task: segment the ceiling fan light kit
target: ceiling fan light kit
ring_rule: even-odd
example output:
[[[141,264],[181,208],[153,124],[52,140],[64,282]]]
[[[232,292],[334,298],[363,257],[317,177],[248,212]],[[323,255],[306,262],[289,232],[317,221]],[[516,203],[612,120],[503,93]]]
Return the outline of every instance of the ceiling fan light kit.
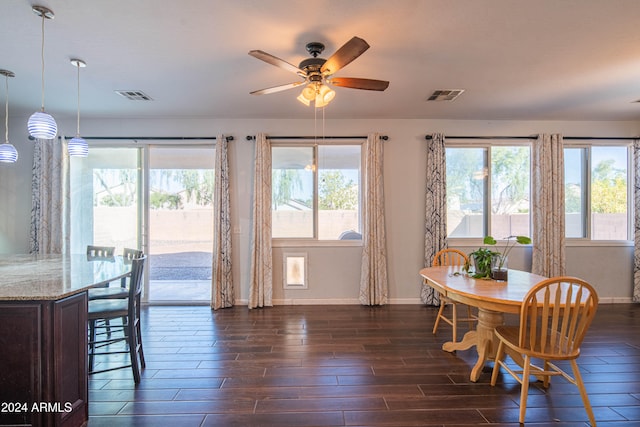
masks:
[[[309,107],[313,101],[315,108],[321,108],[329,104],[335,98],[335,91],[328,86],[331,85],[366,90],[383,91],[390,85],[388,81],[348,77],[334,78],[332,75],[356,59],[370,47],[367,42],[358,37],[354,37],[335,52],[328,60],[318,56],[325,50],[324,44],[317,42],[311,42],[306,45],[306,50],[313,57],[302,60],[297,67],[279,58],[260,50],[251,50],[249,55],[275,66],[297,74],[303,81],[291,83],[250,92],[254,95],[259,95],[279,92],[303,85],[305,85],[297,100]]]

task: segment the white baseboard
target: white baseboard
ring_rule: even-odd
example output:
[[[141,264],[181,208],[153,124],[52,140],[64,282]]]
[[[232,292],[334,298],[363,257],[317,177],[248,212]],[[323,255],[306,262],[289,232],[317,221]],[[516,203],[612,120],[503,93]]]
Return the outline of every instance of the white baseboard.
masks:
[[[361,305],[358,299],[354,298],[340,299],[317,299],[292,298],[288,299],[273,299],[273,305]],[[420,298],[399,298],[397,299],[390,299],[388,304],[393,305],[410,304],[414,304],[418,305],[422,304]],[[235,301],[236,305],[248,305],[248,300],[244,299],[239,299]]]
[[[293,298],[289,299],[273,299],[273,305],[355,305],[361,305],[358,299],[298,299]],[[631,297],[602,297],[598,300],[600,304],[628,304],[633,302]],[[389,299],[388,305],[424,305],[419,298],[397,298],[393,299]],[[239,299],[234,302],[238,305],[248,305],[248,300],[244,299]]]

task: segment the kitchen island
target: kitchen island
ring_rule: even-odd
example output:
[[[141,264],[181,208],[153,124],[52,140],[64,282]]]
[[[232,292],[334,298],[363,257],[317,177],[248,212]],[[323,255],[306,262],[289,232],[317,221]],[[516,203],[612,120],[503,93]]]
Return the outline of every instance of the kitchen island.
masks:
[[[88,260],[86,255],[11,255],[0,259],[0,350],[0,425],[55,426],[80,426],[88,422],[87,333],[87,289],[120,279],[130,273],[130,264],[126,264],[121,257],[116,257]]]

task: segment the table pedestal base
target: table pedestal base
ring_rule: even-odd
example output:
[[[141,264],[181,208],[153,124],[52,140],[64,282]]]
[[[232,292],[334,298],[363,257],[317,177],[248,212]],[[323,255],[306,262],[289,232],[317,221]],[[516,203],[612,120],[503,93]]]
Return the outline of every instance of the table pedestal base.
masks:
[[[496,326],[502,325],[504,321],[504,317],[503,313],[488,310],[479,308],[478,315],[478,323],[475,331],[468,331],[460,342],[447,342],[443,345],[442,349],[448,352],[452,352],[458,350],[466,350],[475,345],[478,353],[478,359],[471,372],[470,380],[475,383],[479,378],[483,367],[487,360],[493,360],[497,349],[497,344],[494,344],[495,338],[494,330]]]

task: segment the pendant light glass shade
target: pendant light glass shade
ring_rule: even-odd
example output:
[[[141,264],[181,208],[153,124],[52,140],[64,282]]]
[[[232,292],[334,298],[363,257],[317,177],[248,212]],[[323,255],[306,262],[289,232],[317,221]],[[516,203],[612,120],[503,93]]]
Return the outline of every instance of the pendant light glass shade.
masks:
[[[75,157],[88,157],[88,143],[82,137],[76,136],[69,141],[67,146],[68,154]]]
[[[15,163],[18,158],[18,153],[14,146],[7,141],[6,143],[0,144],[0,162],[5,163]]]
[[[44,38],[44,25],[45,19],[53,19],[55,14],[49,9],[42,6],[33,6],[32,9],[34,13],[42,18],[42,47],[41,51],[42,73],[42,103],[41,110],[32,114],[28,121],[28,132],[33,138],[40,139],[54,139],[57,134],[57,125],[54,118],[52,116],[45,112],[44,105]]]
[[[5,112],[5,142],[2,144],[0,144],[0,162],[5,163],[15,163],[18,158],[18,153],[16,149],[13,145],[9,143],[8,130],[8,108],[9,102],[8,81],[9,77],[14,77],[14,73],[10,71],[6,70],[0,70],[0,74],[5,75],[5,91],[6,95]]]
[[[31,136],[37,139],[54,139],[57,134],[57,125],[53,117],[44,111],[40,111],[32,114],[28,121],[28,131]]]
[[[86,67],[86,63],[79,59],[71,59],[71,64],[77,67],[77,129],[76,136],[69,141],[67,145],[67,149],[69,156],[76,157],[88,157],[88,145],[85,139],[80,136],[80,68]]]

